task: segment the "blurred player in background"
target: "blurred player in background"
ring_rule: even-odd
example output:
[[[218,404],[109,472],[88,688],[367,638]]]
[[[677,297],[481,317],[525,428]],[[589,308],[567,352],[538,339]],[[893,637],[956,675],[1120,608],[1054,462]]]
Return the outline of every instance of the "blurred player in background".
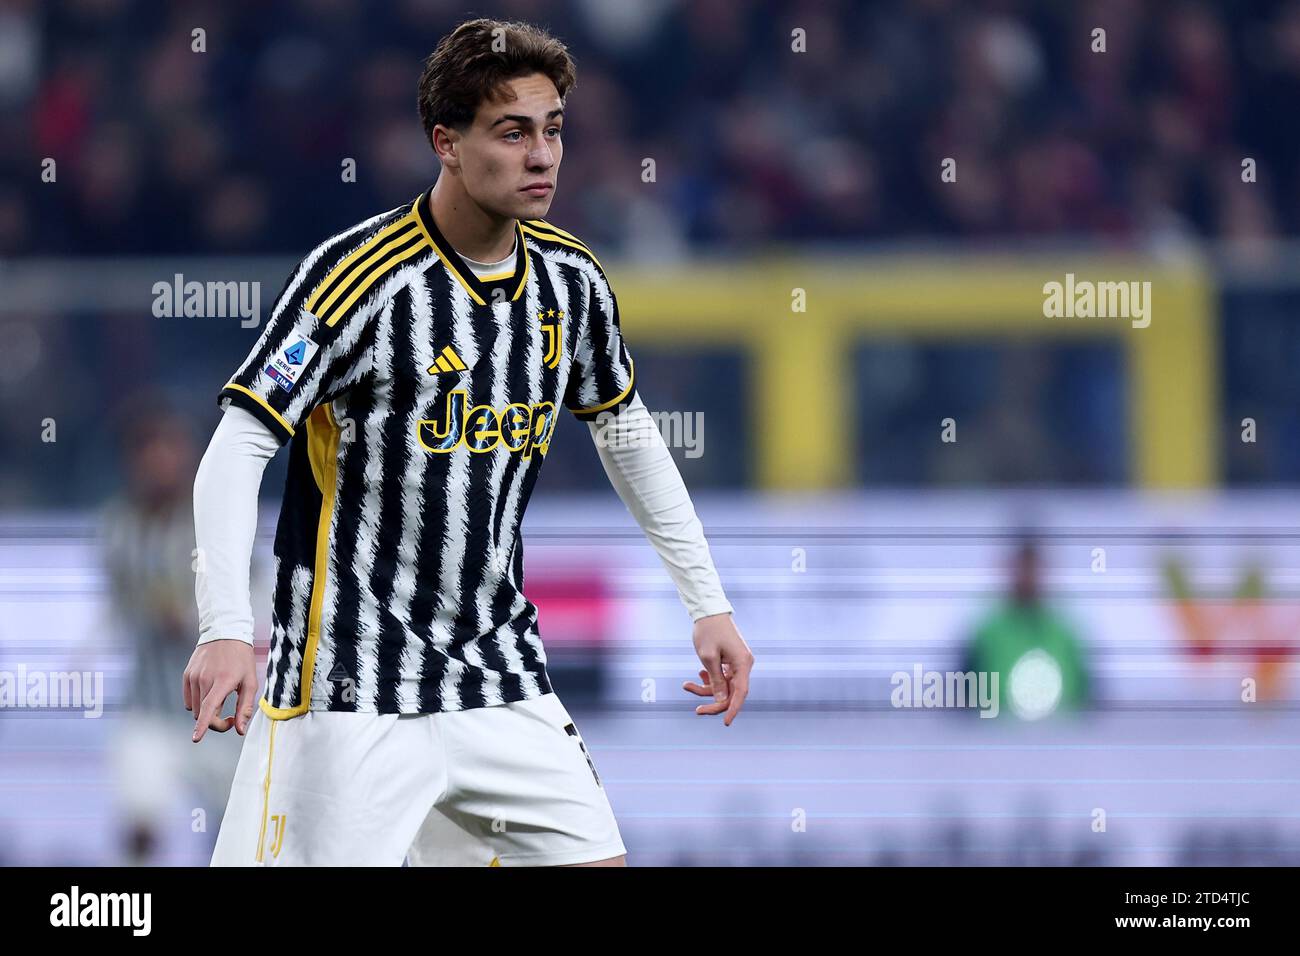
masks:
[[[1079,711],[1090,703],[1090,679],[1082,645],[1066,619],[1044,601],[1039,546],[1030,534],[1021,532],[1013,550],[1010,570],[1011,592],[1004,604],[987,615],[977,627],[966,652],[965,670],[998,675],[999,712],[1027,720],[1041,719],[1057,712]]]
[[[130,676],[112,751],[114,780],[126,827],[123,857],[131,864],[156,863],[167,842],[163,831],[193,833],[191,816],[176,824],[177,799],[189,799],[188,809],[201,808],[210,823],[195,856],[211,848],[239,751],[226,741],[195,755],[182,735],[190,722],[175,706],[175,682],[188,662],[197,621],[193,598],[194,529],[190,496],[197,453],[187,422],[164,411],[165,403],[152,399],[131,404],[122,447],[126,481],[123,490],[105,504],[101,544],[113,625],[118,639],[130,648]]]

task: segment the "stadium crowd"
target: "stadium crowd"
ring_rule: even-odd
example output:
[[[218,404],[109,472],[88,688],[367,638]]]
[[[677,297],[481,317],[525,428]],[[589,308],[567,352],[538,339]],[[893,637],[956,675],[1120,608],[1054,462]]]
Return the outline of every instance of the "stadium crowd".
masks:
[[[642,0],[505,0],[492,13],[540,21],[569,42],[580,67],[565,139],[583,145],[567,156],[552,217],[608,253],[654,260],[681,258],[699,244],[740,251],[772,242],[963,237],[984,241],[1086,235],[1125,244],[1291,234],[1300,222],[1300,131],[1278,120],[1300,96],[1300,3],[1227,4],[1142,0],[1052,4],[1030,0]],[[0,254],[302,252],[334,228],[407,199],[435,177],[436,164],[415,116],[418,64],[466,6],[444,0],[295,0],[270,8],[254,0],[9,0],[0,7],[0,170]],[[1240,189],[1244,157],[1258,159],[1257,188]],[[57,161],[58,187],[39,181],[46,158]],[[941,182],[940,163],[956,158],[958,183]],[[356,182],[343,182],[342,163],[356,160]],[[654,159],[654,182],[642,181],[645,159]],[[1097,27],[1105,29],[1105,52],[1095,52]]]

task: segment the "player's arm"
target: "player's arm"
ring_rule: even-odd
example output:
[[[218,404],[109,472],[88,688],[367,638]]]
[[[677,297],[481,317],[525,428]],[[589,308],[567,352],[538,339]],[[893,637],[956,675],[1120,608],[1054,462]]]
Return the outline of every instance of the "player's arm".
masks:
[[[729,725],[744,704],[754,657],[736,627],[711,558],[703,532],[678,469],[635,389],[634,368],[621,334],[617,300],[600,267],[589,277],[587,306],[574,353],[565,403],[577,418],[588,422],[607,476],[664,563],[694,621],[693,641],[704,669],[699,672],[703,685],[685,681],[684,689],[714,701],[697,707],[697,714],[725,713],[724,724]]]
[[[362,226],[328,239],[297,266],[274,303],[269,320],[247,357],[217,395],[226,410],[196,474],[194,502],[196,542],[201,563],[195,579],[200,619],[199,642],[183,677],[184,706],[197,715],[193,738],[198,743],[209,728],[223,732],[234,726],[240,734],[246,733],[259,687],[255,667],[249,574],[257,517],[257,497],[265,464],[302,426],[314,408],[357,383],[367,369],[371,325],[358,310],[332,311],[329,290],[347,283],[340,262],[361,239]],[[219,716],[225,700],[233,691],[238,693],[234,717]],[[366,314],[383,302],[373,298]]]
[[[704,668],[698,673],[703,685],[685,681],[683,688],[700,696],[713,696],[713,703],[698,705],[697,714],[725,713],[724,724],[728,726],[740,710],[747,695],[754,656],[734,624],[732,612],[710,554],[705,534],[674,460],[640,397],[636,395],[616,412],[608,412],[587,423],[608,478],[664,564],[694,622],[693,641]]]
[[[192,740],[198,742],[209,728],[225,733],[233,724],[241,735],[245,734],[253,713],[258,684],[253,646],[253,621],[250,592],[250,567],[256,532],[259,490],[266,465],[280,447],[279,437],[248,411],[233,405],[226,410],[199,465],[194,484],[194,513],[197,559],[195,591],[199,614],[199,641],[183,676],[184,705],[197,716]],[[238,693],[234,717],[221,717],[220,709],[232,691]]]

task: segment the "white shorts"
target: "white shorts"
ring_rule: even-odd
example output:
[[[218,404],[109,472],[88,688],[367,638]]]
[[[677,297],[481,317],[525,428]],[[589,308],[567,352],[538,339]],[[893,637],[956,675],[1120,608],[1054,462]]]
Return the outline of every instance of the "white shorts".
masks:
[[[410,865],[560,865],[605,860],[626,853],[609,801],[576,726],[554,692],[535,699],[450,713],[404,715],[314,711],[278,721],[257,710],[245,740],[212,860],[212,866],[247,865],[401,865],[406,858]]]

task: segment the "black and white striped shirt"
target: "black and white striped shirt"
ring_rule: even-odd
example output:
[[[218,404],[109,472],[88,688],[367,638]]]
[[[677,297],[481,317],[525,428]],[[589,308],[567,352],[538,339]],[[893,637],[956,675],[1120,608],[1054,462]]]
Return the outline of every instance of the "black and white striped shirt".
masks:
[[[291,445],[288,474],[276,537],[272,637],[263,710],[278,718],[313,710],[394,713],[447,712],[533,698],[551,691],[534,606],[523,594],[520,524],[563,405],[583,420],[632,400],[634,368],[620,335],[617,303],[602,267],[580,240],[541,220],[519,222],[513,271],[480,279],[471,272],[434,226],[426,192],[411,204],[373,218],[326,240],[300,263],[281,292],[259,341],[219,396],[245,408]]]

